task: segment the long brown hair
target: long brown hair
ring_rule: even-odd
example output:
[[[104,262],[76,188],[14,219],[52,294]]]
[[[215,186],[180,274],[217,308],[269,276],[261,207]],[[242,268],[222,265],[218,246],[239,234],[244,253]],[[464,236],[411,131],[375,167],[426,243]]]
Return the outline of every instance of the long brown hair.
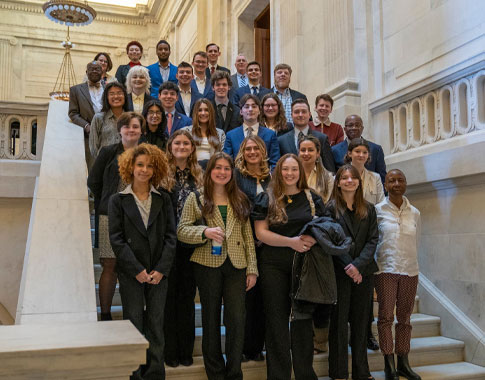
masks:
[[[358,171],[355,167],[350,164],[344,164],[337,172],[335,178],[334,186],[332,194],[332,197],[330,202],[334,204],[335,208],[335,217],[337,218],[345,213],[347,207],[347,203],[343,197],[339,182],[344,173],[348,171],[353,178],[359,180],[359,185],[355,193],[354,198],[354,204],[355,212],[359,219],[363,219],[367,217],[368,210],[367,207],[367,203],[364,199],[363,195],[362,182],[360,175]]]
[[[269,224],[284,224],[289,220],[285,210],[286,205],[284,200],[286,187],[282,174],[282,168],[285,161],[290,158],[294,159],[297,163],[299,168],[299,179],[297,183],[297,187],[300,191],[302,190],[309,189],[307,183],[303,166],[300,159],[294,154],[289,153],[282,156],[277,163],[268,187],[269,204],[268,213],[268,218]]]
[[[191,134],[188,130],[183,129],[179,129],[172,134],[168,140],[167,145],[167,150],[166,152],[169,164],[171,175],[170,174],[171,179],[167,180],[169,182],[173,181],[174,183],[174,178],[176,170],[176,161],[172,151],[172,144],[176,137],[183,135],[188,138],[193,148],[193,152],[189,156],[187,159],[187,167],[189,168],[190,172],[194,179],[197,187],[202,186],[203,178],[203,171],[198,163],[197,159],[195,142]],[[170,188],[174,187],[172,185]]]
[[[315,136],[308,134],[299,142],[299,149],[302,142],[308,141],[313,143],[318,154],[315,164],[316,170],[316,184],[313,190],[325,200],[328,199],[330,194],[329,184],[331,180],[330,178],[331,174],[324,167],[322,163],[320,154],[321,150],[321,145],[319,140]]]
[[[248,135],[243,141],[240,146],[239,151],[236,157],[235,162],[235,167],[239,170],[242,175],[247,176],[255,176],[254,172],[251,174],[247,168],[247,163],[244,156],[246,146],[249,141],[253,141],[258,147],[261,154],[262,158],[260,165],[261,174],[256,176],[260,180],[269,176],[270,172],[268,161],[267,151],[266,146],[264,142],[259,136],[253,135]]]
[[[213,196],[214,186],[213,182],[211,178],[211,173],[219,159],[224,159],[231,165],[231,178],[225,186],[226,194],[227,192],[228,201],[232,209],[234,214],[239,221],[244,222],[248,219],[250,211],[250,203],[246,195],[238,188],[234,175],[234,164],[232,158],[227,154],[223,152],[217,152],[212,156],[208,162],[204,177],[204,198],[203,196],[204,203],[202,207],[202,215],[207,216],[212,216],[214,212],[215,208]]]
[[[212,104],[207,98],[202,98],[195,103],[192,115],[193,123],[192,132],[195,143],[196,146],[200,146],[202,141],[202,133],[199,121],[199,117],[198,112],[201,105],[203,104],[207,105],[209,114],[208,126],[206,132],[208,141],[211,146],[217,151],[222,150],[221,142],[218,135],[216,127],[215,116],[215,112]]]
[[[288,129],[286,116],[285,115],[285,110],[283,105],[277,94],[270,92],[265,95],[262,99],[261,104],[261,123],[266,125],[266,117],[264,113],[264,105],[267,99],[271,98],[271,99],[275,100],[278,106],[278,113],[275,118],[275,123],[274,127],[277,132],[284,131]]]
[[[366,148],[368,152],[368,158],[366,162],[366,164],[371,162],[371,156],[370,147],[367,141],[361,137],[357,138],[355,138],[350,141],[348,145],[348,150],[344,158],[344,162],[347,163],[351,163],[352,161],[351,154],[354,149],[360,146],[362,146]]]

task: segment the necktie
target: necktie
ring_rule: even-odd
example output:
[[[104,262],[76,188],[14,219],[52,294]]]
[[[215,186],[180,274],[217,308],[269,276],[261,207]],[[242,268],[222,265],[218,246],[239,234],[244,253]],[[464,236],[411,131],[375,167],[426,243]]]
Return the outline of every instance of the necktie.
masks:
[[[253,134],[253,129],[252,127],[248,127],[247,130],[247,136],[252,136]]]
[[[258,88],[257,86],[253,86],[252,89],[252,91],[253,95],[258,96]]]
[[[167,119],[167,126],[169,137],[171,134],[171,132],[173,124],[172,114],[171,113],[167,113],[166,115]]]
[[[223,121],[225,122],[226,115],[226,111],[224,107],[226,107],[226,105],[224,104],[221,104],[217,105],[217,107],[221,116]]]
[[[298,135],[298,144],[300,144],[300,143],[303,139],[305,137],[304,133],[300,131]]]
[[[247,85],[247,81],[245,76],[241,76],[241,87],[243,87]]]
[[[210,69],[211,75],[215,72],[215,67],[213,66],[212,65]]]

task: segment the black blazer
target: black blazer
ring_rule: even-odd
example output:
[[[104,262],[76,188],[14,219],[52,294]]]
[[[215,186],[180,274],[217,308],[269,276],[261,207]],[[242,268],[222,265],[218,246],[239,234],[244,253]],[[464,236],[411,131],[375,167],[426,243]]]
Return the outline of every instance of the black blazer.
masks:
[[[229,101],[227,108],[225,121],[223,121],[222,115],[218,109],[216,104],[213,99],[212,104],[214,108],[216,117],[216,127],[223,130],[227,135],[227,132],[235,128],[239,127],[242,123],[240,114],[240,110],[238,106],[233,104]]]
[[[118,156],[125,151],[121,142],[119,143],[103,147],[100,151],[88,176],[87,184],[94,196],[95,200],[95,207],[100,215],[108,215],[108,206],[109,198],[118,191],[118,187],[120,180],[118,165]]]
[[[131,92],[130,94],[127,94],[127,102],[126,100],[127,107],[127,111],[134,111],[132,96]],[[151,100],[157,100],[150,95],[145,93],[144,100],[144,107],[146,103]]]
[[[302,93],[297,91],[290,88],[291,89],[289,89],[292,100],[293,101],[297,99],[303,98],[302,99],[308,100],[305,94]],[[271,92],[275,92],[275,87],[272,87],[271,90]]]
[[[216,65],[216,70],[225,71],[229,73],[230,75],[230,70],[227,68],[222,66]],[[207,67],[206,70],[206,77],[209,77],[210,79],[211,74],[210,67]]]
[[[132,194],[115,193],[109,201],[109,232],[111,245],[116,257],[117,269],[125,273],[129,276],[135,277],[145,269],[149,274],[153,269],[168,277],[175,256],[176,238],[175,221],[170,196],[161,189],[160,194],[152,193],[152,202],[147,229],[144,224],[134,198]]]
[[[245,176],[238,170],[240,169],[235,169],[235,176],[236,182],[240,190],[244,192],[249,199],[253,205],[256,197],[257,183],[256,178],[249,176]],[[266,191],[270,181],[271,177],[269,176],[259,181],[264,191]]]
[[[125,85],[127,75],[130,69],[131,68],[129,64],[125,64],[127,65],[120,65],[117,70],[115,76],[118,82],[123,85],[126,86],[126,83]]]
[[[320,132],[312,130],[310,127],[308,133],[318,138],[320,142],[321,147],[321,151],[320,153],[323,165],[326,169],[334,173],[336,172],[335,168],[334,157],[330,145],[328,141],[328,136]],[[293,131],[284,134],[278,138],[280,148],[280,152],[281,156],[288,153],[292,153],[298,155],[298,151],[295,142],[295,136]]]
[[[346,235],[352,238],[352,243],[349,254],[353,261],[349,261],[348,255],[340,256],[334,259],[336,271],[343,271],[344,267],[351,263],[357,268],[362,275],[370,275],[378,271],[378,267],[374,259],[374,257],[379,237],[375,207],[368,202],[366,202],[368,213],[367,217],[359,222],[357,230],[354,231],[352,221],[347,213],[336,218],[335,209],[335,203],[332,199],[327,205],[325,212],[325,216],[331,217],[342,226]]]

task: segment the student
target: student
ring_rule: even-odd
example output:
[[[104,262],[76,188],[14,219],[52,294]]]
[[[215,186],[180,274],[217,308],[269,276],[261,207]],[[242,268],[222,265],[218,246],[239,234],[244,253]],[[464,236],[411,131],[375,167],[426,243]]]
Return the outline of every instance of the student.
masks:
[[[307,252],[316,242],[310,235],[299,235],[304,226],[316,216],[322,215],[325,208],[320,197],[309,190],[300,158],[292,154],[285,154],[277,163],[267,192],[259,194],[256,199],[252,215],[254,219],[256,236],[263,244],[259,264],[261,272],[261,284],[263,296],[266,325],[267,379],[291,380],[292,364],[296,379],[318,379],[312,367],[313,357],[313,331],[311,318],[292,320],[289,325],[291,304],[290,293],[294,252]]]
[[[329,333],[329,376],[335,380],[341,380],[349,378],[348,361],[348,326],[350,322],[350,334],[352,354],[352,378],[357,379],[373,379],[369,371],[366,342],[369,311],[370,305],[369,300],[373,291],[373,274],[378,268],[373,258],[378,240],[376,213],[373,205],[365,201],[363,195],[362,182],[357,169],[351,165],[346,164],[337,171],[332,196],[324,213],[341,225],[347,237],[353,239],[348,260],[334,258],[338,302],[333,309],[331,317]]]
[[[203,331],[202,348],[206,373],[209,380],[220,379],[242,379],[241,363],[244,338],[245,304],[245,295],[256,283],[258,272],[252,232],[249,217],[249,200],[237,186],[233,174],[234,166],[231,158],[226,153],[218,152],[212,156],[208,163],[204,178],[204,189],[197,202],[197,193],[191,193],[186,201],[178,227],[178,240],[188,244],[204,244],[195,249],[191,259],[194,264],[194,271],[202,308],[202,323]],[[224,300],[224,321],[226,332],[225,363],[221,348],[221,312],[222,300]]]
[[[127,91],[127,106],[129,111],[134,111],[138,113],[142,113],[145,104],[149,101],[155,99],[150,96],[150,88],[151,84],[148,69],[142,66],[135,66],[129,70],[126,78],[126,82],[125,86]]]
[[[287,122],[283,105],[281,101],[275,93],[271,92],[265,95],[264,95],[261,101],[262,114],[261,117],[261,124],[269,129],[273,130],[277,135],[279,137],[286,133],[290,131],[294,128],[292,123]]]
[[[143,111],[143,115],[146,120],[147,124],[146,132],[142,137],[142,141],[155,145],[161,150],[165,151],[168,138],[168,133],[166,129],[166,125],[167,123],[165,113],[163,108],[158,100],[149,100],[145,105]]]
[[[165,322],[164,326],[165,346],[164,356],[166,365],[176,368],[179,364],[190,366],[193,362],[192,356],[195,338],[195,305],[194,301],[196,290],[194,274],[190,258],[194,250],[177,241],[176,253],[174,262],[168,282],[167,300],[165,310]],[[174,184],[171,191],[171,195],[176,224],[179,222],[184,205],[190,193],[202,187],[203,173],[197,162],[195,141],[187,130],[182,129],[174,132],[167,143],[167,156],[171,174],[174,178]]]
[[[332,111],[334,102],[330,95],[326,94],[321,94],[316,97],[315,102],[315,110],[318,116],[314,121],[310,121],[309,124],[311,128],[327,135],[329,142],[331,147],[344,141],[344,132],[342,126],[339,124],[332,122],[329,117]]]
[[[155,146],[148,144],[141,144],[126,151],[119,157],[119,170],[121,179],[128,185],[124,190],[113,195],[109,204],[109,232],[111,245],[117,258],[117,267],[123,310],[123,319],[128,319],[145,336],[149,343],[146,365],[140,366],[133,374],[133,378],[152,379],[165,379],[165,371],[163,361],[164,338],[163,333],[163,319],[167,288],[167,280],[175,253],[176,238],[174,216],[169,195],[160,189],[155,189],[168,174],[168,165],[165,154]]]
[[[126,48],[126,52],[128,57],[130,61],[129,63],[124,65],[120,65],[117,70],[115,76],[119,83],[125,85],[127,75],[130,69],[135,66],[141,65],[140,59],[142,58],[143,52],[143,47],[140,42],[136,41],[132,41],[127,44]]]

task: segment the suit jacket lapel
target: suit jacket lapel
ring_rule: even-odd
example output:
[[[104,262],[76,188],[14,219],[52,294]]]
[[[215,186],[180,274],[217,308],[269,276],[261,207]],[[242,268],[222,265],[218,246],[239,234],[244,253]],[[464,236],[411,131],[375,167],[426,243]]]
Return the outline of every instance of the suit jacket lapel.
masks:
[[[85,83],[82,84],[84,85],[80,86],[80,89],[82,93],[89,103],[90,105],[93,109],[94,111],[94,107],[91,98],[89,90],[88,84],[87,82]]]
[[[228,239],[231,234],[236,220],[235,221],[235,217],[233,213],[233,210],[230,204],[228,204],[227,218],[226,221],[226,239]]]
[[[224,126],[223,130],[226,131],[229,125],[229,123],[232,118],[232,116],[234,109],[231,103],[229,103],[227,107],[225,120],[224,121]]]
[[[134,198],[131,194],[122,197],[122,205],[125,212],[128,217],[143,236],[148,236],[147,231],[145,227],[139,211]]]
[[[297,149],[295,143],[295,136],[293,131],[289,131],[291,132],[286,133],[286,141],[289,148],[290,153],[296,154],[296,155],[298,154]]]
[[[151,206],[148,223],[147,225],[147,229],[149,229],[151,225],[157,219],[158,215],[161,211],[162,207],[162,202],[161,198],[157,195],[152,194],[152,201]]]
[[[352,221],[347,212],[344,212],[343,217],[343,218],[348,229],[354,239],[356,235],[353,229],[353,225]]]

